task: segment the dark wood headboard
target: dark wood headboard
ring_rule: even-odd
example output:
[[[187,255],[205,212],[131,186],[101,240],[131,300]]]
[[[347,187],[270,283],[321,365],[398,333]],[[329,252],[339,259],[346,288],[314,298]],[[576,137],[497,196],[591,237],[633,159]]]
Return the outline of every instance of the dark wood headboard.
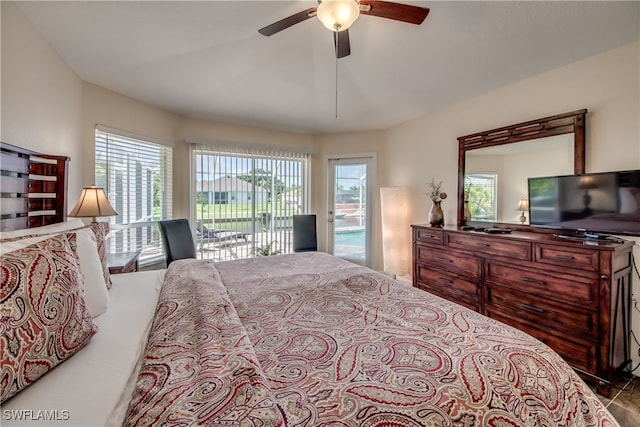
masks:
[[[65,221],[67,209],[67,182],[69,157],[63,156],[48,155],[0,142],[0,230],[5,231],[36,227]]]

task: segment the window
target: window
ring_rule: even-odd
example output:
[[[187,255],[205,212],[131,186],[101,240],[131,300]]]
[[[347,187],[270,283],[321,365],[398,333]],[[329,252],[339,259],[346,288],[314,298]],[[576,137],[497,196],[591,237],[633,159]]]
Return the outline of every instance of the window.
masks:
[[[153,141],[97,126],[95,133],[95,184],[105,189],[111,203],[118,215],[110,218],[112,231],[110,235],[108,252],[117,252],[141,250],[140,263],[144,264],[162,256],[162,246],[157,221],[172,218],[172,147]]]
[[[230,147],[193,144],[192,148],[193,176],[193,222],[197,224],[196,240],[199,257],[222,260],[252,257],[258,254],[283,253],[291,252],[292,240],[292,215],[308,212],[309,154],[264,148],[250,147]]]
[[[497,198],[496,194],[497,182],[497,175],[488,173],[478,173],[476,174],[470,174],[465,176],[465,199],[468,200],[469,209],[471,214],[471,219],[475,221],[497,221]]]

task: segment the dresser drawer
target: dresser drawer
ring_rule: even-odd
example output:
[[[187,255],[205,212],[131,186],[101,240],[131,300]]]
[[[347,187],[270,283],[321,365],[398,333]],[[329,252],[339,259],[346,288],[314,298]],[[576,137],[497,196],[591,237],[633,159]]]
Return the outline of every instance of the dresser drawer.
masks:
[[[481,258],[453,251],[448,251],[441,249],[436,250],[430,247],[419,245],[415,245],[416,257],[416,261],[421,263],[434,265],[447,271],[458,272],[480,278],[481,272]]]
[[[448,247],[466,250],[480,251],[485,254],[507,257],[522,260],[531,260],[531,243],[527,242],[504,239],[493,237],[454,233],[448,233],[446,244]]]
[[[462,305],[475,311],[480,311],[481,298],[480,289],[478,281],[471,281],[459,276],[442,271],[417,265],[416,287]]]
[[[416,227],[414,230],[414,240],[419,243],[420,242],[434,244],[443,244],[443,239],[444,233],[442,229],[434,228],[420,228]]]
[[[626,268],[630,267],[632,264],[632,253],[629,249],[629,251],[615,257],[613,263],[613,272],[617,272]]]
[[[490,317],[512,326],[535,337],[553,349],[568,363],[573,367],[586,372],[594,372],[597,365],[597,344],[588,340],[581,340],[569,335],[556,334],[547,328],[540,328],[533,324],[529,323],[514,315],[515,313],[495,309],[490,312]]]
[[[540,244],[534,245],[535,262],[537,262],[569,268],[593,271],[599,271],[599,252],[594,250],[590,250],[574,248],[569,248]]]
[[[496,285],[487,285],[485,305],[488,314],[495,310],[510,313],[521,321],[530,324],[538,324],[544,328],[563,332],[573,336],[588,339],[596,339],[598,335],[597,326],[598,313],[594,311],[583,310],[579,309],[571,310],[564,304],[553,304],[546,300],[533,298],[529,295]]]
[[[573,277],[569,274],[547,274],[521,269],[511,265],[507,265],[500,262],[485,260],[485,281],[486,285],[495,284],[502,285],[527,294],[539,299],[548,299],[563,303],[571,304],[588,309],[596,309],[598,305],[598,279],[578,276]]]

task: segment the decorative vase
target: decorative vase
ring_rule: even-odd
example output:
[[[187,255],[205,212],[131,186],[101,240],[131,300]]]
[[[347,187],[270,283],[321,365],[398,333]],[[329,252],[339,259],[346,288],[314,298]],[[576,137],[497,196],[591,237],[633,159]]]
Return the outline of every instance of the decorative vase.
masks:
[[[440,201],[434,201],[430,209],[429,214],[429,222],[432,227],[440,227],[444,225],[444,216]]]

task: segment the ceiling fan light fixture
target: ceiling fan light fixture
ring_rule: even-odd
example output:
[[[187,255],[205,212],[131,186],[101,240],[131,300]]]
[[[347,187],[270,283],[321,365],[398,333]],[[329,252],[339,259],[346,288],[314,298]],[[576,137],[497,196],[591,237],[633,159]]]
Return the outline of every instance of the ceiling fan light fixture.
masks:
[[[343,31],[347,29],[353,24],[360,14],[360,8],[358,2],[355,0],[324,0],[318,5],[317,12],[317,17],[327,29],[334,32]]]

